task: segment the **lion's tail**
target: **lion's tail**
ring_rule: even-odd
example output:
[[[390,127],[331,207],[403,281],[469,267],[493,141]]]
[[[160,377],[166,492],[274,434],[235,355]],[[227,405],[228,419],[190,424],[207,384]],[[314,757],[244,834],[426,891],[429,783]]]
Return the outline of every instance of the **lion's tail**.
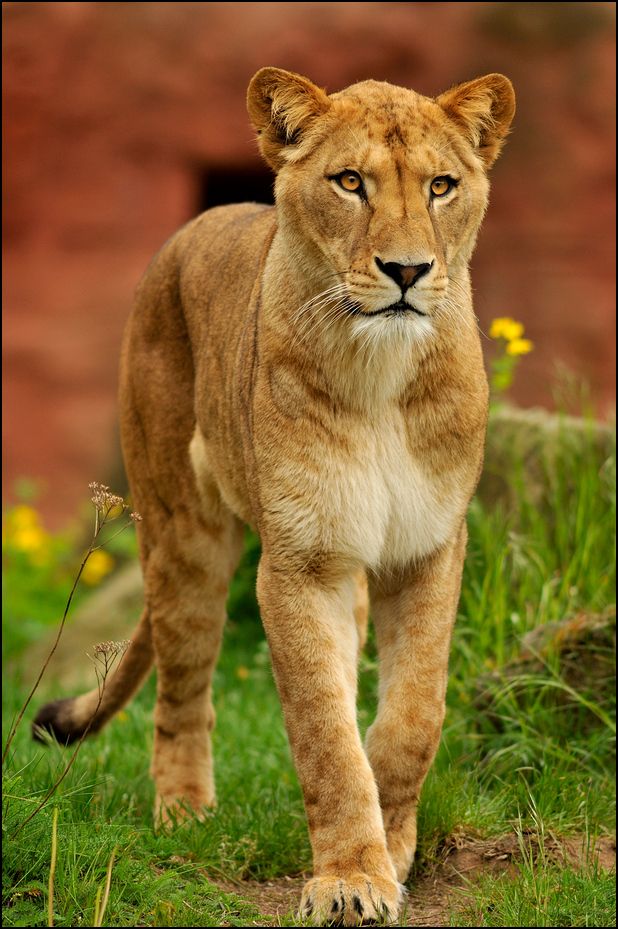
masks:
[[[85,734],[90,735],[99,731],[134,695],[144,682],[152,666],[154,657],[150,624],[148,613],[145,609],[128,648],[117,667],[104,681],[101,687],[77,697],[53,701],[43,706],[33,722],[32,733],[35,740],[44,741],[41,730],[49,732],[60,744],[69,744],[81,738]]]

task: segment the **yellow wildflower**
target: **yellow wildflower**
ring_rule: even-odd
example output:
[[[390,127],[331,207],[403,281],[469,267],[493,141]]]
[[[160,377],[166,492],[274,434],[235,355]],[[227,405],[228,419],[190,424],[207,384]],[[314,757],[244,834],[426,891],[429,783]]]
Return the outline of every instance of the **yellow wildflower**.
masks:
[[[236,668],[236,676],[241,680],[245,680],[250,677],[250,673],[249,669],[241,665]]]
[[[510,355],[517,356],[526,354],[532,351],[534,346],[532,340],[521,338],[515,338],[506,344],[506,353]]]
[[[36,527],[40,526],[40,520],[39,515],[36,510],[29,506],[25,505],[19,505],[12,510],[9,516],[9,523],[16,529],[20,529]]]
[[[88,559],[82,573],[81,577],[84,582],[91,586],[96,586],[113,568],[114,564],[114,560],[108,553],[100,549],[93,552]]]
[[[41,525],[39,515],[33,508],[21,504],[8,513],[3,530],[3,543],[7,543],[14,548],[30,555],[43,552],[47,545],[49,537]]]
[[[519,339],[523,336],[524,330],[523,324],[508,317],[502,317],[493,320],[490,327],[489,334],[491,338],[503,338],[509,342]]]
[[[39,552],[44,547],[47,536],[44,530],[39,526],[32,526],[30,527],[22,527],[14,530],[9,536],[10,541],[14,547],[21,551],[29,553]]]

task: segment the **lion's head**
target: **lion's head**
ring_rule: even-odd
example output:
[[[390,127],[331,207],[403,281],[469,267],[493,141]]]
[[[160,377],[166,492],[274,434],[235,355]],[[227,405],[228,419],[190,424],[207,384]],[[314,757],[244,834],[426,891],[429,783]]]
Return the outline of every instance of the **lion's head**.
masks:
[[[284,228],[293,260],[301,264],[309,287],[324,303],[355,317],[360,332],[372,321],[391,327],[393,318],[421,333],[431,328],[431,319],[447,306],[453,314],[461,303],[460,289],[488,200],[487,171],[499,154],[515,111],[514,94],[510,80],[496,73],[459,85],[433,99],[387,83],[364,81],[330,96],[305,78],[279,69],[265,67],[254,76],[248,91],[248,110],[258,134],[262,154],[277,174],[276,193],[280,226]]]

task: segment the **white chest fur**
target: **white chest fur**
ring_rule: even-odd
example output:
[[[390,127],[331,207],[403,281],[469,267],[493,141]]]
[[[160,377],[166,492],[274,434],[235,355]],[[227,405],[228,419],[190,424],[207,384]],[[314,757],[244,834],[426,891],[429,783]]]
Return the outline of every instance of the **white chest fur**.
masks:
[[[288,545],[298,551],[328,551],[346,556],[371,568],[392,568],[428,554],[444,543],[454,530],[456,517],[461,510],[456,474],[435,476],[418,461],[408,443],[405,423],[401,414],[393,414],[377,422],[359,424],[345,445],[325,448],[315,443],[304,451],[302,467],[295,466],[288,460],[278,465],[275,492],[267,491],[263,498],[267,511]]]

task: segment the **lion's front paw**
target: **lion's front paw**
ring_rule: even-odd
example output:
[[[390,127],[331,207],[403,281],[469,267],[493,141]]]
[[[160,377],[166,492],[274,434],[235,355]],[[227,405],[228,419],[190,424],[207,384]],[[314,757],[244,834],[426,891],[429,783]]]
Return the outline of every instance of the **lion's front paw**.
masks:
[[[387,878],[371,878],[366,874],[358,873],[347,876],[344,880],[333,877],[317,877],[312,879],[305,885],[301,899],[300,916],[316,926],[359,926],[380,923],[393,924],[397,918],[402,901],[403,889],[399,884]]]

